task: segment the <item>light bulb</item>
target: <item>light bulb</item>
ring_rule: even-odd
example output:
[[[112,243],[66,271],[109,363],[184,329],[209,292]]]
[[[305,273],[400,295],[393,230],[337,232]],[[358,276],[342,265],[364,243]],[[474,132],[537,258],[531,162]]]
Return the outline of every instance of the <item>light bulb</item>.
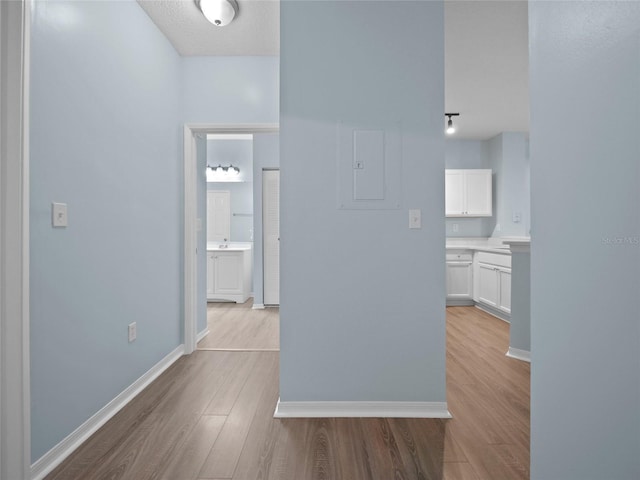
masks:
[[[449,118],[446,131],[447,134],[452,134],[456,131],[451,118]]]

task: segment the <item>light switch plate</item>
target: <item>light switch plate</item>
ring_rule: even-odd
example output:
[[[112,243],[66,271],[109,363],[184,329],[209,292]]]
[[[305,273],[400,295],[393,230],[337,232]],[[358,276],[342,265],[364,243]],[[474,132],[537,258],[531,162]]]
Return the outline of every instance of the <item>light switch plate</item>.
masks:
[[[63,203],[52,202],[52,227],[67,227],[68,225],[67,204]]]
[[[421,227],[421,210],[419,209],[413,209],[409,210],[409,228],[412,229],[420,229]]]

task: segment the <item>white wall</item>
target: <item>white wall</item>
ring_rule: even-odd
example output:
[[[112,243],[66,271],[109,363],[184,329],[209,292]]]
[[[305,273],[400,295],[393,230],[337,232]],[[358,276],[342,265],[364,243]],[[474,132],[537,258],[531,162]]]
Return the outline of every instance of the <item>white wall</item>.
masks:
[[[442,115],[444,110],[443,59],[443,2],[405,2],[400,9],[395,2],[319,2],[282,2],[281,7],[281,319],[280,395],[282,401],[446,401],[445,387],[444,146]],[[402,121],[400,208],[361,210],[338,208],[337,127],[339,120],[358,128],[387,128],[391,120]],[[410,207],[422,210],[422,230],[408,230]],[[397,166],[400,156],[390,154],[386,159]]]
[[[532,233],[531,258],[531,327],[532,366],[531,389],[531,480],[630,480],[640,478],[640,302],[640,160],[640,2],[542,2],[529,2],[530,42]]]

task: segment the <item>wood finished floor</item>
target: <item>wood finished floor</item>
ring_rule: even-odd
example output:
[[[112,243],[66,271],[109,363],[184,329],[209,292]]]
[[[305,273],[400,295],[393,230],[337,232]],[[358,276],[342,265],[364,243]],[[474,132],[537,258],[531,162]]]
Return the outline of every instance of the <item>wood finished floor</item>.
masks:
[[[252,310],[253,302],[250,298],[245,304],[239,304],[228,302],[212,302],[207,305],[207,317],[209,333],[198,343],[198,349],[207,350],[230,350],[279,351],[279,309],[271,307],[257,310]]]
[[[523,480],[529,477],[529,364],[504,356],[508,346],[508,324],[472,307],[448,307],[447,312],[447,385],[449,409],[455,418],[449,420],[427,419],[272,419],[278,395],[278,352],[197,351],[179,360],[94,435],[46,478],[50,480],[136,479],[193,480],[215,479],[252,480]]]

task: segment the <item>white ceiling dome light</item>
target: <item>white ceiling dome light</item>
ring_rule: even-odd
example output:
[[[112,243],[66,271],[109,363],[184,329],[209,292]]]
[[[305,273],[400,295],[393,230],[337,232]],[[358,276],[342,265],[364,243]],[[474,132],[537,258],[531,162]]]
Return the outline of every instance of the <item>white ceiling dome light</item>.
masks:
[[[238,12],[238,5],[236,0],[196,0],[196,3],[208,21],[217,26],[226,26],[234,19]]]

